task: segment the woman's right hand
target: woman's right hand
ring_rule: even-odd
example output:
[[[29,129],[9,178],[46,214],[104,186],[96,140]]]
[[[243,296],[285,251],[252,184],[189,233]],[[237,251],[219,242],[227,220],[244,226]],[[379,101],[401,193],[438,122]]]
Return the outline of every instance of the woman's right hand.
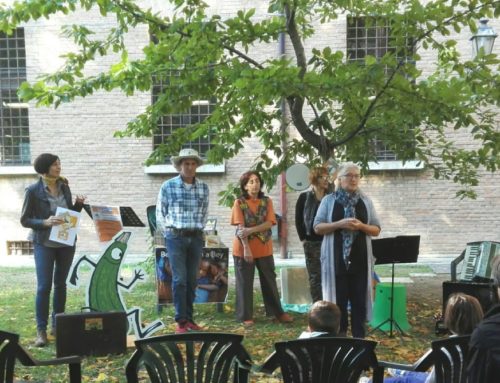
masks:
[[[60,225],[64,223],[64,220],[59,217],[55,216],[50,216],[49,218],[43,221],[44,226],[51,227]]]

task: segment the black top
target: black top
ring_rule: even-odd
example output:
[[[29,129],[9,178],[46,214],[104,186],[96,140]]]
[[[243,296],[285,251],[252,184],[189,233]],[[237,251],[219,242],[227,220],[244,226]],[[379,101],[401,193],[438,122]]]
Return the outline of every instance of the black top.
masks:
[[[334,248],[335,266],[336,274],[352,274],[366,271],[368,267],[367,262],[366,234],[362,231],[358,231],[353,243],[351,250],[350,257],[351,264],[348,270],[346,267],[343,257],[342,246],[343,244],[341,230],[335,231],[334,243],[335,249]],[[366,206],[360,198],[355,207],[356,218],[366,224],[368,221],[368,214]],[[334,206],[332,222],[336,222],[344,218],[344,208],[340,203],[336,202]]]
[[[312,191],[307,191],[300,194],[296,204],[295,215],[295,224],[298,235],[301,241],[305,240],[310,241],[322,241],[323,236],[315,233],[312,225],[318,209],[320,202],[315,197],[314,200],[315,202],[313,212],[308,216],[312,217],[310,222],[305,222],[304,217],[304,210],[306,207],[306,199],[308,193],[315,193]],[[307,234],[309,231],[309,235]]]
[[[498,382],[498,372],[500,369],[500,305],[495,305],[486,313],[483,320],[476,328],[471,335],[470,346],[467,369],[468,382]]]

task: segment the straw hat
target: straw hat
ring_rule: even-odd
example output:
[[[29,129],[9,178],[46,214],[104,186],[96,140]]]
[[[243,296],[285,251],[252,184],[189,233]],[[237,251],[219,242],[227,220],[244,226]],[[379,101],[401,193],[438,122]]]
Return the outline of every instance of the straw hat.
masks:
[[[178,170],[180,169],[180,165],[183,159],[192,159],[196,161],[199,167],[203,164],[203,161],[196,150],[191,148],[184,148],[186,149],[181,149],[178,156],[171,157],[171,161],[175,168]]]

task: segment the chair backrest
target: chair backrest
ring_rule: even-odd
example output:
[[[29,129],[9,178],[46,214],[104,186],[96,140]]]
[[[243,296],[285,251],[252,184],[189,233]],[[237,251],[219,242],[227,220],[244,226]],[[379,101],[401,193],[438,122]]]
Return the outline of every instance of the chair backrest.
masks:
[[[432,356],[434,360],[435,378],[435,383],[461,383],[466,381],[466,362],[468,357],[470,336],[463,336],[451,337],[446,339],[438,340],[432,342]]]
[[[376,342],[362,339],[331,337],[313,337],[315,338],[301,339],[276,343],[275,346],[279,361],[284,382],[289,383],[323,382],[336,383],[353,383],[357,382],[363,370],[370,367],[374,369],[378,366],[375,352]]]
[[[0,330],[0,383],[9,383],[13,382],[14,367],[15,363],[16,347],[19,341],[19,336],[20,335]]]
[[[241,343],[243,335],[216,333],[186,333],[145,338],[135,341],[136,350],[129,361],[126,368],[127,382],[132,383],[138,382],[138,374],[141,369],[145,369],[152,383],[169,383],[173,382],[186,383],[221,383],[230,381],[243,383],[247,382],[251,360]]]
[[[151,205],[146,208],[148,222],[151,235],[154,238],[157,227],[156,220],[156,205]]]

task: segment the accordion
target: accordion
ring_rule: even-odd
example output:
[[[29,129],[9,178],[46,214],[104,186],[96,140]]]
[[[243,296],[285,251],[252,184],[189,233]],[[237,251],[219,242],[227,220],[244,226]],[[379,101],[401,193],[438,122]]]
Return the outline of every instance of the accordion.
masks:
[[[463,255],[463,264],[460,276],[460,281],[489,281],[491,277],[491,262],[496,256],[500,256],[500,242],[484,241],[482,242],[474,242],[468,243],[465,252]]]

